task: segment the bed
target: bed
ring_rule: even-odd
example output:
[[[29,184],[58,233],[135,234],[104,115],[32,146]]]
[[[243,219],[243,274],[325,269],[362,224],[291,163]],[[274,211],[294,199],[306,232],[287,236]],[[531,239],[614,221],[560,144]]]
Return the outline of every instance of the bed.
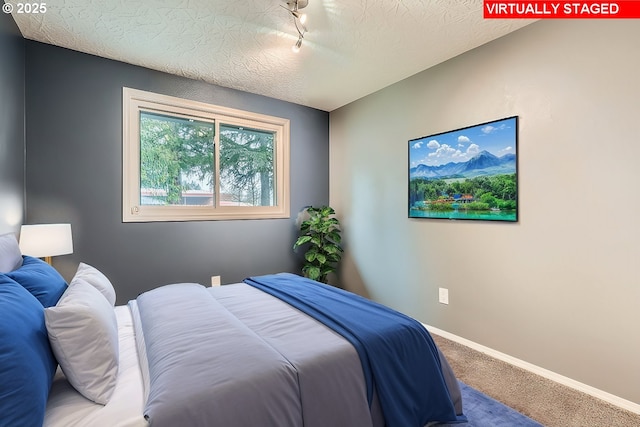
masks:
[[[24,305],[10,313],[18,297],[28,301],[29,311],[41,311],[31,319],[40,342],[24,346],[42,354],[43,336],[50,342],[50,353],[35,374],[52,379],[40,386],[48,391],[26,390],[35,397],[27,409],[4,408],[11,412],[1,426],[8,426],[20,419],[20,425],[71,426],[248,426],[275,427],[298,426],[401,427],[429,425],[437,421],[464,422],[459,387],[447,362],[429,337],[426,344],[432,350],[416,354],[421,365],[419,374],[409,371],[409,375],[428,375],[431,380],[406,388],[393,382],[406,382],[401,371],[391,371],[386,378],[379,375],[374,357],[361,354],[372,349],[354,342],[343,331],[311,313],[319,296],[312,296],[308,308],[297,306],[286,298],[305,299],[298,291],[317,285],[291,273],[263,276],[234,284],[208,288],[192,283],[166,285],[148,292],[123,306],[114,306],[115,290],[104,274],[83,262],[68,286],[50,266],[29,257],[14,258],[0,268],[0,313],[16,315],[27,311]],[[46,290],[27,282],[18,272],[24,269],[46,271]],[[324,296],[332,300],[345,296],[352,306],[352,294],[317,283]],[[0,408],[12,397],[8,380],[0,382]],[[398,360],[395,369],[402,369],[404,354],[413,352],[408,346],[391,357]],[[416,401],[425,407],[404,418]],[[290,285],[294,292],[288,297],[276,294]],[[26,381],[13,368],[13,383]],[[17,357],[0,354],[0,362]],[[354,296],[369,311],[369,302]],[[338,305],[338,320],[347,309]],[[386,366],[395,362],[382,360],[378,365]],[[321,309],[320,318],[331,311]],[[8,336],[8,341],[21,339],[17,336]],[[400,418],[389,417],[395,410]],[[2,239],[0,235],[0,259],[2,255]],[[11,351],[0,346],[0,353]],[[266,290],[270,282],[274,291]]]

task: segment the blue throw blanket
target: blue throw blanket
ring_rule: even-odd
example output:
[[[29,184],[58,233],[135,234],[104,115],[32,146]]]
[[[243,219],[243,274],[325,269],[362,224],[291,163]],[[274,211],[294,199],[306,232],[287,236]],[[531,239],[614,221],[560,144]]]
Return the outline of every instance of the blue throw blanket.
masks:
[[[361,361],[367,386],[367,393],[370,405],[375,390],[378,395],[387,427],[421,427],[430,422],[465,422],[466,418],[461,414],[457,415],[444,378],[437,348],[430,335],[419,322],[387,307],[343,290],[289,273],[276,274],[249,278],[243,281],[286,302],[328,326],[348,340],[356,349]]]

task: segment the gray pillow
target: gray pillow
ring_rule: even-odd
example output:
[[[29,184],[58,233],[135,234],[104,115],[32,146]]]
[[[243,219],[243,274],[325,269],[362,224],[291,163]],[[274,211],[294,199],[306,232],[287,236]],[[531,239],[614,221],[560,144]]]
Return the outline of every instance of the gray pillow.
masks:
[[[0,235],[0,273],[5,273],[10,272],[22,266],[22,255],[14,232]]]
[[[116,293],[112,284],[106,276],[96,268],[81,262],[79,265],[76,273],[69,286],[73,286],[75,279],[83,279],[98,290],[107,300],[114,307],[116,300]]]
[[[75,283],[66,290],[56,306],[44,309],[45,321],[52,350],[70,384],[85,397],[99,404],[107,404],[116,386],[119,362],[119,351],[117,322],[114,309],[97,289],[82,279],[77,279]]]

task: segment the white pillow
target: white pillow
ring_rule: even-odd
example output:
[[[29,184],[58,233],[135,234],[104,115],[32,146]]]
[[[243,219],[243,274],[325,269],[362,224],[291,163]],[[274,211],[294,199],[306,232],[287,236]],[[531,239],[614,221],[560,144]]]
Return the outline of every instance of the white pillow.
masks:
[[[70,384],[85,397],[99,404],[106,404],[112,395],[116,385],[118,369],[118,336],[116,316],[113,308],[97,289],[82,279],[77,279],[75,284],[67,289],[56,306],[45,309],[45,320],[50,343],[55,356]]]
[[[15,234],[11,233],[0,235],[0,273],[7,273],[18,269],[22,264],[23,258]]]
[[[69,286],[73,286],[73,280],[77,279],[83,279],[102,293],[109,303],[113,306],[115,306],[116,298],[116,293],[112,284],[106,276],[96,268],[81,262],[78,267],[77,271]]]

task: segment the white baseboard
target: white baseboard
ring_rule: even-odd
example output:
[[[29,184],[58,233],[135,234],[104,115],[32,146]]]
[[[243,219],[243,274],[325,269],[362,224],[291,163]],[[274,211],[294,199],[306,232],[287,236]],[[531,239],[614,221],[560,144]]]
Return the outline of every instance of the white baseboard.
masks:
[[[640,415],[640,404],[638,404],[564,376],[492,349],[440,329],[424,324],[429,332],[471,348],[475,350],[543,377],[592,396],[626,410]]]

